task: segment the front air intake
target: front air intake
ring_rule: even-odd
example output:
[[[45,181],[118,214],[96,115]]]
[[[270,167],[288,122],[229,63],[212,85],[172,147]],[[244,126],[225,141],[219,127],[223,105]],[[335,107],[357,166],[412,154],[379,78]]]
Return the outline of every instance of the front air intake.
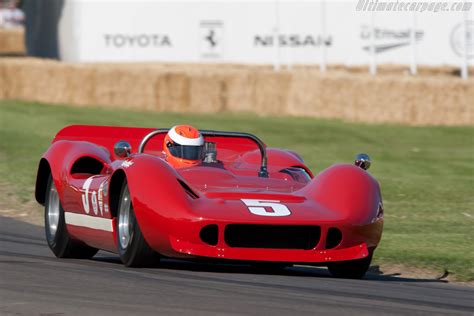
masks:
[[[218,226],[214,224],[212,224],[206,226],[202,228],[200,232],[200,236],[201,240],[205,243],[213,246],[217,245],[218,241]]]
[[[331,249],[336,247],[341,243],[342,239],[342,232],[337,228],[332,227],[330,228],[329,228],[326,239],[326,249]]]
[[[315,248],[320,239],[321,231],[319,226],[301,226],[279,225],[266,225],[244,224],[228,224],[225,229],[224,238],[226,243],[229,247],[244,248],[257,248],[280,249],[292,249],[309,250]]]

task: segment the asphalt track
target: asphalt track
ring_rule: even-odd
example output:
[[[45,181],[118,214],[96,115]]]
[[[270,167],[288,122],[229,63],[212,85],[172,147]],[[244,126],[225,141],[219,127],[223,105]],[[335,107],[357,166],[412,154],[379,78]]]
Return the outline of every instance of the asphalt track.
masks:
[[[165,315],[236,314],[283,315],[315,314],[336,315],[425,314],[429,315],[446,314],[474,315],[474,288],[448,284],[434,280],[405,279],[392,276],[370,274],[363,280],[347,280],[330,278],[325,269],[300,267],[288,268],[280,273],[258,273],[246,266],[218,264],[193,263],[169,260],[164,262],[161,267],[142,269],[124,268],[115,255],[100,252],[93,260],[60,260],[55,258],[49,250],[43,238],[43,228],[0,216],[0,315],[130,315],[141,314]]]

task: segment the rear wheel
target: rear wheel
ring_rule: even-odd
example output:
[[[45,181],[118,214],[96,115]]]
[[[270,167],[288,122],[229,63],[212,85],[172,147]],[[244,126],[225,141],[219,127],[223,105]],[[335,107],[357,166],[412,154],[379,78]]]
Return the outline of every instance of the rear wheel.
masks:
[[[362,278],[368,270],[370,266],[372,258],[372,253],[370,253],[368,257],[361,259],[354,260],[341,262],[335,262],[328,265],[328,269],[332,276],[339,278],[358,279]]]
[[[57,258],[92,258],[98,251],[98,249],[90,247],[84,244],[78,242],[71,239],[66,227],[64,211],[60,202],[58,193],[53,180],[51,175],[48,180],[45,202],[45,233],[47,242],[49,247]]]
[[[121,260],[126,267],[139,267],[153,265],[159,261],[159,255],[151,249],[144,238],[136,219],[127,182],[125,181],[122,187],[120,197],[117,219],[116,233],[117,235],[118,250]]]

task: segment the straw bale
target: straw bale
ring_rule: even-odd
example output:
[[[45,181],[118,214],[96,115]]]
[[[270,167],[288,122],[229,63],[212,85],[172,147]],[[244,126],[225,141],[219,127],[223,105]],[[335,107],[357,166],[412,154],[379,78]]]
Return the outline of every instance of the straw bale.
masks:
[[[255,112],[256,88],[255,81],[256,83],[256,76],[254,72],[247,71],[238,73],[234,71],[226,77],[226,103],[225,110],[229,111],[238,112]]]
[[[24,29],[20,28],[4,29],[0,28],[0,54],[25,54],[24,35]]]
[[[195,74],[190,76],[189,95],[190,96],[189,103],[190,101],[189,108],[191,112],[221,112],[227,108],[227,83],[224,77],[220,76],[212,75]]]
[[[98,105],[95,95],[96,81],[96,68],[90,66],[78,64],[79,65],[66,65],[68,66],[65,70],[65,74],[64,79],[67,84],[67,96],[65,99],[64,103],[78,106],[93,105]]]
[[[142,69],[128,69],[120,67],[97,67],[96,71],[92,73],[83,71],[83,75],[90,75],[93,85],[88,88],[90,94],[89,101],[83,103],[104,105],[110,107],[119,107],[140,109],[151,110],[155,108],[155,103],[156,97],[155,86],[158,76],[155,72],[140,70]]]
[[[12,62],[4,64],[4,78],[6,82],[5,87],[5,94],[7,98],[13,98],[20,99],[43,102],[51,102],[53,103],[62,102],[61,95],[67,87],[63,85],[60,77],[63,76],[63,67],[57,63],[51,61],[35,60],[28,60],[28,62],[23,62],[23,60],[17,59]]]
[[[463,80],[453,75],[457,70],[449,67],[431,68],[420,68],[420,76],[407,75],[405,67],[390,65],[382,67],[381,75],[370,76],[363,67],[345,68],[341,66],[332,66],[322,75],[315,66],[297,66],[290,70],[275,72],[268,66],[180,64],[71,64],[32,58],[1,58],[0,63],[0,98],[4,98],[68,104],[79,106],[94,105],[161,111],[214,113],[223,111],[250,112],[262,115],[291,115],[342,119],[348,121],[376,123],[395,123],[417,125],[474,125],[474,78]]]
[[[165,73],[160,75],[155,86],[156,92],[156,104],[155,109],[161,111],[184,112],[188,112],[190,109],[190,79],[186,74],[180,73]]]
[[[472,112],[474,108],[474,86],[472,80],[466,81],[455,78],[427,78],[391,76],[374,77],[364,74],[357,75],[351,74],[318,75],[314,74],[302,74],[294,77],[290,94],[288,114],[332,118],[340,118],[350,121],[370,122],[379,123],[387,122],[418,125],[433,124],[443,125],[472,124]]]
[[[7,83],[6,80],[5,75],[6,77],[5,72],[4,67],[5,69],[5,64],[0,61],[0,100],[6,98],[6,91],[5,87]]]
[[[260,114],[280,115],[289,113],[287,107],[289,102],[288,97],[292,76],[291,74],[283,72],[262,71],[255,73],[254,87],[255,91],[254,96],[254,103],[251,105],[254,107],[254,111]]]
[[[28,100],[28,94],[24,91],[28,92],[28,85],[30,85],[27,74],[25,72],[32,68],[21,67],[23,66],[17,60],[13,60],[7,63],[8,59],[2,60],[3,64],[3,71],[5,86],[5,90],[4,94],[6,98],[15,98]],[[30,67],[34,67],[34,62],[30,63]]]

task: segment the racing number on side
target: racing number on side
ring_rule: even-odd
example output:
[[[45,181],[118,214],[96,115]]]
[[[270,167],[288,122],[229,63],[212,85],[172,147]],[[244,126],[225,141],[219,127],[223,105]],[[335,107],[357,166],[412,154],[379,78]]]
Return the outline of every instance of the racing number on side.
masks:
[[[93,176],[89,178],[84,182],[83,187],[84,192],[82,195],[82,201],[84,210],[86,214],[89,214],[90,212],[90,206],[88,197],[91,184],[94,177]]]
[[[291,214],[291,213],[287,206],[281,203],[277,200],[267,200],[245,199],[240,199],[248,208],[251,213],[256,215],[263,216],[287,216]]]
[[[109,208],[107,203],[105,201],[105,197],[107,194],[107,180],[103,181],[100,185],[98,191],[93,190],[90,188],[93,180],[96,176],[90,176],[84,183],[82,188],[83,192],[81,197],[84,210],[86,214],[89,214],[91,210],[91,204],[94,215],[98,215],[100,209],[100,215],[103,216],[104,212],[107,213],[109,212]],[[91,196],[91,200],[89,202],[89,195]]]

